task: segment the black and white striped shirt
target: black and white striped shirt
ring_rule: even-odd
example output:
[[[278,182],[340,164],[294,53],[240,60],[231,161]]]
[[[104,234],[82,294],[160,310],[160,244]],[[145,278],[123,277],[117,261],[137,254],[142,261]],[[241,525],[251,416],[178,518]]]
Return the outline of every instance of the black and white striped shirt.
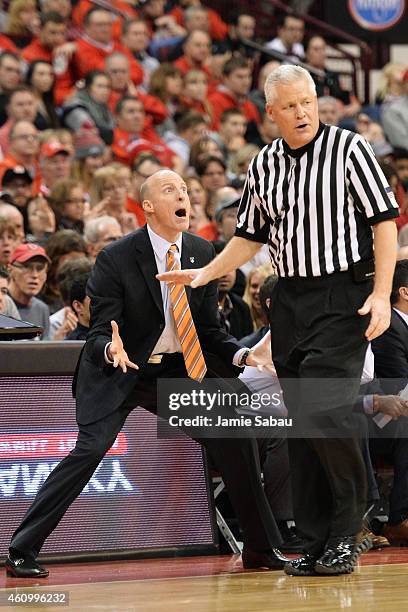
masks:
[[[372,258],[373,254],[372,224],[399,216],[398,205],[368,143],[358,134],[332,126],[321,124],[313,141],[298,149],[292,150],[281,138],[263,148],[250,164],[238,213],[236,236],[268,244],[272,262],[279,276],[311,277],[347,270],[353,263]]]

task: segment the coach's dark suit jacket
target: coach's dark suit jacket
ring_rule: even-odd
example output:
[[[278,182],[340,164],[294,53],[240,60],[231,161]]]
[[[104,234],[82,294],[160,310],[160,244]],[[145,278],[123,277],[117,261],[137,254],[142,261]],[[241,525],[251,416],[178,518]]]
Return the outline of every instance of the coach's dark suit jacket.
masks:
[[[375,369],[376,377],[380,379],[382,389],[387,393],[397,393],[408,384],[408,327],[399,314],[392,308],[391,320],[390,327],[379,337],[372,342],[372,348],[375,359]]]
[[[85,424],[99,420],[119,407],[129,395],[137,381],[139,371],[129,368],[125,375],[120,368],[114,368],[105,362],[104,355],[105,346],[111,339],[111,320],[115,320],[118,324],[121,337],[129,359],[141,367],[147,362],[164,328],[165,323],[160,283],[155,277],[157,270],[153,249],[145,226],[122,239],[109,245],[99,254],[88,284],[88,293],[91,299],[91,322],[90,331],[78,365],[73,387],[76,398],[78,423]],[[206,286],[193,289],[186,287],[187,294],[192,314],[203,350],[219,355],[227,364],[231,364],[234,354],[242,345],[220,328],[217,301],[217,282],[213,281]],[[211,244],[193,234],[183,233],[181,268],[199,268],[206,265],[215,255]]]

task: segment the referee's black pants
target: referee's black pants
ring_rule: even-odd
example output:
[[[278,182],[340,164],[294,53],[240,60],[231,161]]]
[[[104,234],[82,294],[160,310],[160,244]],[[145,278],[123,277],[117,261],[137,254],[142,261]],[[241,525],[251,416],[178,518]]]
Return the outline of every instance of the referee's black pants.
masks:
[[[155,414],[157,406],[157,379],[162,378],[182,378],[187,376],[182,355],[176,354],[164,357],[162,364],[145,366],[133,391],[120,408],[96,422],[80,426],[75,448],[55,468],[41,487],[19,526],[13,534],[10,545],[10,552],[37,557],[46,539],[57,526],[70,506],[81,492],[118,435],[132,409],[140,405]],[[194,439],[203,445],[221,474],[240,525],[245,546],[254,550],[264,550],[279,546],[282,540],[262,485],[258,448],[254,434],[249,428],[236,430],[237,437],[223,438],[206,437],[206,428],[201,428]],[[218,374],[223,365],[216,356],[206,354],[207,376],[217,379],[217,388],[227,392],[235,391]],[[229,416],[236,416],[232,409],[226,407],[224,411],[230,412]]]
[[[372,290],[372,282],[355,283],[348,271],[317,278],[300,278],[280,279],[273,292],[270,312],[273,359],[284,394],[284,401],[295,424],[301,427],[294,433],[288,432],[294,516],[299,534],[305,541],[305,551],[318,556],[330,537],[354,535],[360,531],[366,506],[366,473],[352,411],[358,393],[367,345],[364,334],[369,322],[369,316],[362,317],[356,313]]]

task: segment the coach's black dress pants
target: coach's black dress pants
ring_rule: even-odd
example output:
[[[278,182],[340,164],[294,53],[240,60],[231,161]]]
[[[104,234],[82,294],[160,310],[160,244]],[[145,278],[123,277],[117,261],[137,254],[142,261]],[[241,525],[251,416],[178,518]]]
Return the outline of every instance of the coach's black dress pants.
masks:
[[[49,476],[37,494],[32,504],[12,537],[10,550],[36,557],[46,539],[58,524],[71,504],[81,492],[122,428],[129,413],[135,406],[141,406],[155,413],[157,400],[156,383],[158,378],[186,377],[182,355],[174,354],[164,358],[162,364],[145,366],[141,372],[141,377],[131,395],[121,407],[97,422],[80,426],[76,445],[69,455],[62,460]],[[262,486],[260,472],[259,455],[255,439],[251,431],[239,429],[241,438],[194,438],[203,445],[220,472],[225,483],[242,531],[244,545],[254,550],[263,550],[279,546],[281,538]],[[209,377],[218,378],[217,372],[212,370],[206,356]],[[220,378],[217,382],[221,388],[228,384]],[[225,391],[231,391],[231,387],[226,387]]]
[[[285,405],[294,421],[294,431],[288,431],[290,463],[295,522],[300,536],[306,542],[305,551],[318,556],[329,537],[355,535],[360,531],[366,504],[366,473],[352,411],[358,393],[367,345],[364,335],[370,317],[362,317],[356,313],[372,290],[371,280],[356,284],[348,271],[317,278],[298,278],[280,279],[273,291],[270,310],[273,360],[284,392]]]

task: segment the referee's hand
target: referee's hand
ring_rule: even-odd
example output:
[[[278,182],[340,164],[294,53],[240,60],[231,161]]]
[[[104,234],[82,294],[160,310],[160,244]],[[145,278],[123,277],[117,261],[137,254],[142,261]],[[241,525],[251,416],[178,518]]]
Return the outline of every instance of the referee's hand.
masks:
[[[364,304],[358,311],[359,315],[363,316],[371,313],[371,319],[368,327],[365,333],[365,335],[368,341],[372,341],[386,331],[390,325],[391,313],[391,307],[389,298],[377,295],[373,293],[369,295]]]

